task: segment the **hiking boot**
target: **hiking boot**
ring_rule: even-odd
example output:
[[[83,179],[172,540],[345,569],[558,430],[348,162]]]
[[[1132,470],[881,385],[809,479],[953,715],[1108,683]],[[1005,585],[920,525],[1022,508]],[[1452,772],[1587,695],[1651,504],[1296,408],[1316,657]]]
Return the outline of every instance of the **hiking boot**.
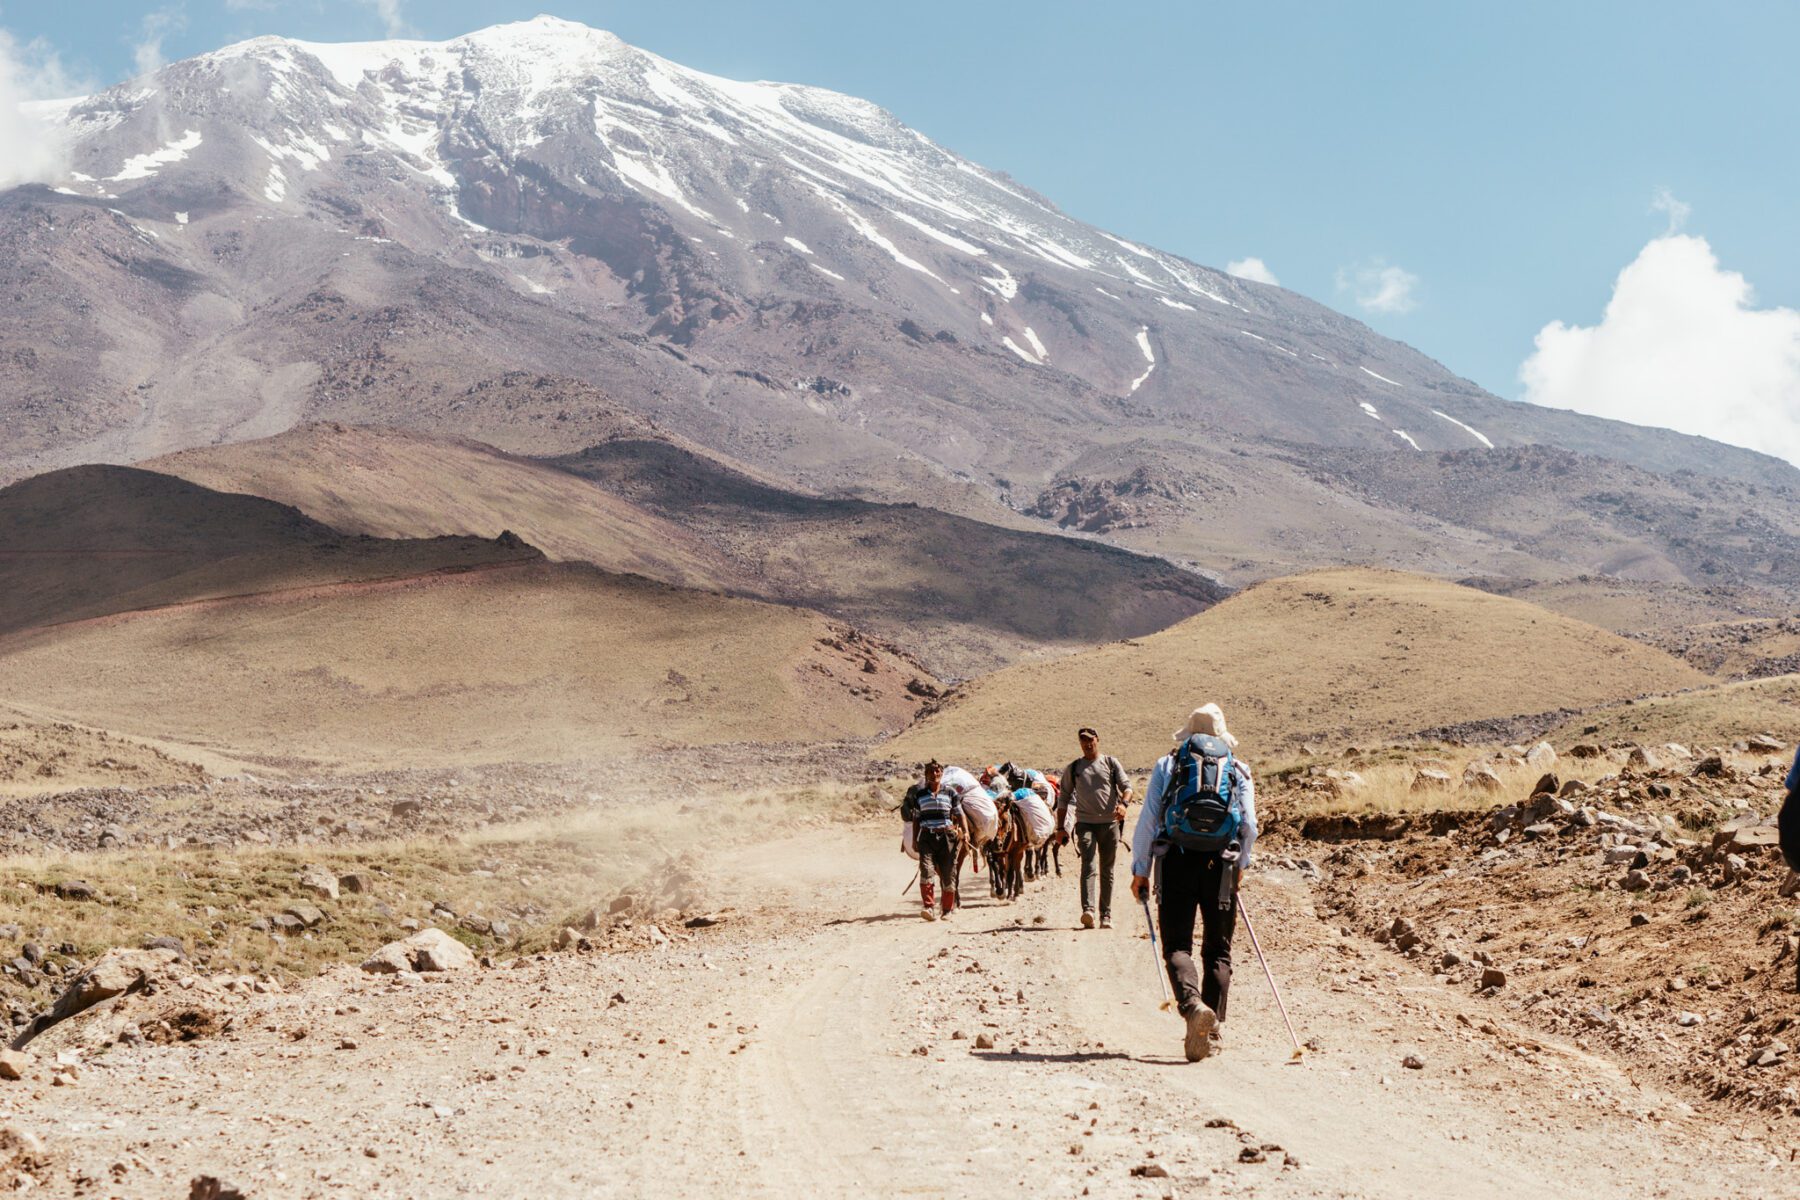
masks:
[[[928,922],[938,920],[938,913],[933,907],[924,907],[921,911],[921,917]]]
[[[1081,916],[1080,921],[1082,929],[1090,929],[1094,928],[1095,922],[1094,914],[1090,911],[1084,910]]]
[[[1187,1061],[1196,1062],[1208,1057],[1211,1052],[1211,1039],[1217,1027],[1216,1016],[1211,1008],[1203,1003],[1184,1015],[1186,1023],[1184,1046]]]
[[[1102,929],[1109,929],[1113,926],[1110,916],[1103,915],[1100,919],[1099,926]]]

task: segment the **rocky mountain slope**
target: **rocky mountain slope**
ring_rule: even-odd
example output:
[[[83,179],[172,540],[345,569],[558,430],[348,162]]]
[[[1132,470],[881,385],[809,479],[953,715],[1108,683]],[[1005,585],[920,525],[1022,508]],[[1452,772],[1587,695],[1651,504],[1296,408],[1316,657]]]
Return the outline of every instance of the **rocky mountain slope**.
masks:
[[[585,27],[542,18],[441,43],[310,44],[265,37],[186,61],[95,95],[34,110],[68,156],[63,179],[0,194],[0,283],[12,298],[0,345],[1,478],[85,460],[126,461],[332,418],[476,438],[511,452],[570,455],[606,439],[620,407],[801,489],[976,512],[1001,507],[1191,558],[1233,581],[1344,558],[1345,528],[1373,530],[1359,554],[1447,573],[1636,569],[1612,555],[1617,536],[1515,556],[1506,534],[1418,507],[1381,481],[1537,443],[1663,475],[1679,472],[1761,488],[1784,537],[1796,527],[1793,469],[1770,458],[1682,436],[1502,401],[1356,322],[1288,291],[1243,281],[1079,223],[1009,177],[968,162],[866,101],[801,85],[734,82],[690,70]],[[1223,538],[1209,527],[1208,494],[1231,496],[1253,526],[1279,524]],[[1558,497],[1561,516],[1611,527],[1622,518]],[[1661,525],[1636,531],[1649,561],[1674,560]],[[1505,490],[1509,476],[1471,472],[1471,487]]]

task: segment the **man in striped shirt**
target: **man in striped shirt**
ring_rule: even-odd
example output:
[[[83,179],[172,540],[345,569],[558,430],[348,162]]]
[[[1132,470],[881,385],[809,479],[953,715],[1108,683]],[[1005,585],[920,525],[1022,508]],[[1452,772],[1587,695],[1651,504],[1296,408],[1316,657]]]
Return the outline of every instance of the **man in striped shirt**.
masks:
[[[938,885],[942,885],[942,916],[949,919],[957,905],[957,861],[961,804],[957,792],[943,783],[943,766],[934,759],[924,765],[924,782],[910,789],[903,803],[902,817],[913,824],[914,842],[919,855],[921,915],[925,920],[938,920]]]

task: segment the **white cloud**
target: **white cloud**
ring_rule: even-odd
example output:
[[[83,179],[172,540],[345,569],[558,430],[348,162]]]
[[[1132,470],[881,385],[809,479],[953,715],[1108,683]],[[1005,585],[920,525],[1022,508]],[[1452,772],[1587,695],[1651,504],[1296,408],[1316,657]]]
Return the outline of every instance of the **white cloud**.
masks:
[[[162,44],[165,36],[186,27],[185,7],[177,5],[155,10],[145,15],[140,24],[140,39],[133,44],[134,65],[138,76],[154,73],[166,65],[167,60],[163,53]]]
[[[1350,292],[1356,304],[1366,311],[1387,314],[1403,314],[1414,310],[1418,303],[1414,293],[1420,281],[1419,277],[1398,266],[1377,259],[1359,266],[1339,269],[1336,278],[1337,290]]]
[[[383,22],[387,36],[391,38],[401,37],[410,32],[403,12],[405,0],[364,0],[369,6],[373,7]]]
[[[1646,425],[1664,427],[1770,453],[1800,465],[1800,312],[1784,308],[1755,308],[1753,289],[1741,273],[1723,269],[1706,239],[1694,235],[1666,234],[1651,241],[1619,275],[1600,323],[1589,328],[1552,321],[1535,336],[1536,352],[1521,365],[1519,376],[1530,402]]]
[[[1279,281],[1263,260],[1258,257],[1247,257],[1227,263],[1226,273],[1234,277],[1275,286],[1279,286]]]
[[[1691,206],[1675,197],[1667,187],[1659,187],[1653,196],[1649,211],[1664,213],[1668,221],[1665,231],[1665,236],[1679,232],[1685,225],[1691,213]]]
[[[21,111],[20,105],[31,101],[68,97],[85,91],[64,68],[56,54],[40,39],[22,45],[5,29],[0,29],[0,189],[35,182],[53,182],[63,174],[64,152],[42,121]]]

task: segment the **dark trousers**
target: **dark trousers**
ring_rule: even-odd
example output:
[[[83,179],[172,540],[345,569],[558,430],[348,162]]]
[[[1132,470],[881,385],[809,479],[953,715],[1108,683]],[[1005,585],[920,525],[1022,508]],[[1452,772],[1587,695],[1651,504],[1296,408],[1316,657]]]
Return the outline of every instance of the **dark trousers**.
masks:
[[[1789,792],[1778,816],[1778,830],[1781,850],[1790,869],[1800,872],[1800,792]]]
[[[1092,912],[1095,907],[1095,882],[1098,875],[1099,913],[1103,919],[1110,919],[1116,856],[1119,840],[1119,825],[1110,821],[1105,823],[1078,823],[1075,830],[1080,859],[1080,894],[1083,913]]]
[[[953,831],[946,829],[926,829],[918,831],[917,848],[919,853],[921,898],[932,897],[934,879],[941,881],[944,888],[953,893],[958,891],[957,868],[958,840]]]
[[[1223,1021],[1231,978],[1231,945],[1236,921],[1235,868],[1218,855],[1187,852],[1172,847],[1158,860],[1159,936],[1178,1006],[1184,1015],[1202,1001]],[[1197,968],[1193,953],[1196,915],[1201,926],[1201,966]]]

